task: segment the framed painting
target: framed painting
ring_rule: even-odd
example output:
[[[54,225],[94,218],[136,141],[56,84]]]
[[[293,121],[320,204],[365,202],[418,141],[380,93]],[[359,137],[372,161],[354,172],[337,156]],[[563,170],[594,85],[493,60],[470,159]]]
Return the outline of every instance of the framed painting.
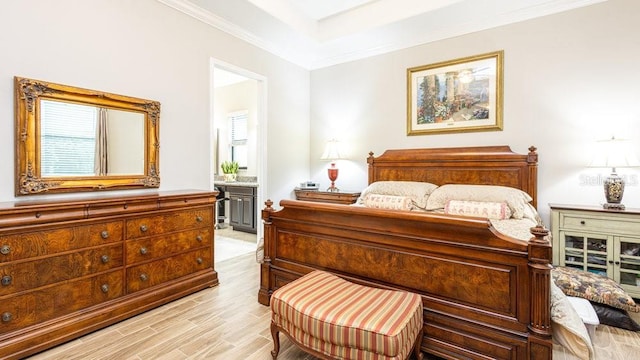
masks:
[[[407,135],[417,135],[458,132],[485,131],[497,131],[503,128],[502,112],[503,108],[503,50],[495,52],[410,68],[407,71]]]

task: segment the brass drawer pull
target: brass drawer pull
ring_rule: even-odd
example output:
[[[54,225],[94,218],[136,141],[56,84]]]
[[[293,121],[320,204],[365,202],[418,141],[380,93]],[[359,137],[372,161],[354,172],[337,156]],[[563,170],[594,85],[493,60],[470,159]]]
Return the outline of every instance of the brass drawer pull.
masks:
[[[101,258],[102,263],[106,264],[107,263],[109,262],[110,258],[108,255],[102,255]]]
[[[1,283],[3,286],[7,286],[11,285],[12,281],[12,277],[10,275],[6,275],[1,278]]]
[[[203,221],[203,217],[199,215],[197,217],[196,215],[196,220],[197,222],[201,222]]]
[[[198,235],[197,234],[196,239],[198,242],[202,242],[203,240],[203,239],[202,235]]]
[[[107,293],[109,290],[109,286],[108,284],[105,284],[101,285],[101,290],[103,293]]]
[[[0,247],[0,254],[4,255],[8,255],[10,253],[11,249],[9,245],[2,245],[4,246]]]
[[[148,280],[148,275],[144,273],[142,273],[139,278],[140,278],[141,282],[142,280],[143,282]]]
[[[149,228],[145,225],[141,225],[140,227],[140,231],[142,232],[146,232],[148,229]]]
[[[197,261],[198,264],[202,264],[203,263],[203,259],[200,257],[198,257],[196,261]]]
[[[140,250],[140,254],[144,255],[148,253],[148,251],[146,247],[141,247]]]
[[[2,314],[2,322],[6,322],[5,323],[12,321],[13,317],[12,313],[6,312]]]
[[[106,230],[105,230],[101,232],[101,235],[102,239],[107,239],[109,236],[109,232]]]

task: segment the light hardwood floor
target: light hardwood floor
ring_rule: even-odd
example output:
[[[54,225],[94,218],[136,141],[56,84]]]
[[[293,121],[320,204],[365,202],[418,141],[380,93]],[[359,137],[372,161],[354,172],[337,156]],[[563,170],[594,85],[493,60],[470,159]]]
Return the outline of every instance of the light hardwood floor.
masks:
[[[269,308],[259,304],[257,298],[259,275],[259,267],[255,260],[255,254],[247,254],[215,264],[219,275],[220,285],[204,290],[93,333],[33,356],[30,360],[77,359],[232,359],[271,359],[270,351],[274,348],[269,328],[270,320]],[[305,359],[316,359],[304,353],[281,335],[281,352],[278,358],[282,360]]]

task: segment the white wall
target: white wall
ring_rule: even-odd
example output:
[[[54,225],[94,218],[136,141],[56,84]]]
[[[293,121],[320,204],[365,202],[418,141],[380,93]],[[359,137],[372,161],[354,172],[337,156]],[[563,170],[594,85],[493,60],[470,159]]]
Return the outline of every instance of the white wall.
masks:
[[[209,116],[211,58],[216,58],[268,78],[267,101],[268,134],[266,143],[274,146],[269,150],[267,163],[269,176],[263,184],[267,197],[278,199],[289,196],[296,183],[309,176],[309,72],[177,11],[154,0],[25,0],[21,1],[3,1],[0,7],[0,111],[0,201],[14,201],[14,149],[13,76],[20,76],[159,101],[161,105],[160,126],[160,162],[161,190],[186,189],[210,189],[212,131]]]
[[[257,176],[257,141],[258,85],[256,80],[249,80],[238,83],[216,88],[214,96],[215,109],[214,118],[214,126],[220,130],[219,134],[220,144],[217,148],[219,151],[219,159],[220,163],[231,160],[231,151],[230,147],[231,131],[230,123],[228,116],[232,113],[242,111],[247,111],[247,122],[248,132],[247,147],[248,151],[247,168],[239,170],[238,174],[242,176]],[[222,174],[219,168],[217,173]]]
[[[636,18],[640,11],[640,2],[633,0],[611,0],[603,3],[571,11],[412,48],[362,60],[313,71],[311,75],[311,174],[313,180],[328,184],[326,172],[327,163],[319,160],[326,140],[336,136],[344,145],[351,159],[338,162],[341,171],[336,185],[343,189],[362,189],[367,185],[366,158],[369,150],[379,155],[386,149],[494,145],[510,145],[515,152],[526,153],[529,146],[537,146],[539,155],[539,210],[548,225],[549,203],[587,204],[598,205],[605,201],[601,183],[586,184],[600,175],[606,177],[610,171],[584,168],[590,162],[594,141],[612,135],[633,139],[636,151],[640,151],[640,92],[637,87],[640,82],[640,23]],[[406,68],[504,49],[504,130],[497,132],[463,133],[416,136],[406,136]],[[640,208],[640,172],[636,169],[619,169],[619,173],[634,177],[627,185],[623,201],[628,207]]]

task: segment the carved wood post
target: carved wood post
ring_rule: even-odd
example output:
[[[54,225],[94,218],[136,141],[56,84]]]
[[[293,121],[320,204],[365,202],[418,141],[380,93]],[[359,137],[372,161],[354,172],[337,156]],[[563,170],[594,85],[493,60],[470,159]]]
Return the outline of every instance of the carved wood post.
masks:
[[[367,159],[368,167],[368,184],[370,184],[374,178],[374,172],[373,174],[374,168],[373,170],[374,155],[373,157],[374,154],[371,150]]]
[[[527,155],[527,161],[529,169],[529,175],[528,184],[527,188],[529,189],[528,193],[532,196],[533,200],[532,205],[537,208],[537,186],[533,185],[537,183],[537,171],[538,155],[536,151],[537,147],[532,146],[528,148],[529,152]]]
[[[529,359],[551,359],[552,349],[551,333],[550,296],[550,279],[552,248],[548,238],[549,232],[543,225],[538,225],[530,230],[534,237],[529,240],[528,251],[529,255],[530,287],[531,306],[530,311],[530,323],[529,328],[531,335],[529,341]]]
[[[262,211],[262,216],[264,229],[263,236],[263,250],[264,254],[263,261],[260,265],[261,269],[260,282],[260,287],[258,295],[258,299],[259,303],[268,306],[269,304],[271,293],[270,289],[273,288],[270,286],[271,280],[271,257],[276,249],[272,249],[275,244],[275,234],[271,220],[271,213],[276,210],[272,207],[273,203],[269,198],[265,203],[265,207]]]

